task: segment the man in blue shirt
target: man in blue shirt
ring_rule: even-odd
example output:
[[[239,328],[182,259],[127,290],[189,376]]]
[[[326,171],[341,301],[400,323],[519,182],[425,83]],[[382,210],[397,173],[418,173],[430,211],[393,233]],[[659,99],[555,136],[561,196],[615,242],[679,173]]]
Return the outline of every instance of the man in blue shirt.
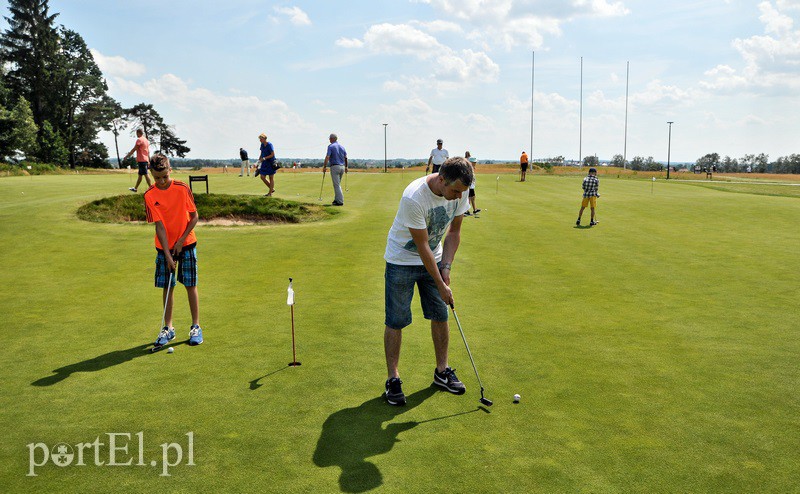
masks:
[[[259,135],[260,145],[259,167],[256,171],[256,177],[260,177],[269,190],[269,192],[265,195],[270,198],[273,194],[275,185],[274,176],[277,170],[275,166],[275,155],[272,143],[268,142],[266,134],[263,133]]]
[[[335,134],[330,134],[329,138],[330,144],[327,149],[327,151],[323,166],[323,174],[330,163],[331,177],[335,193],[335,197],[332,205],[337,206],[343,206],[343,194],[341,188],[341,181],[343,174],[348,173],[348,162],[346,150],[342,145],[338,143],[338,136]]]

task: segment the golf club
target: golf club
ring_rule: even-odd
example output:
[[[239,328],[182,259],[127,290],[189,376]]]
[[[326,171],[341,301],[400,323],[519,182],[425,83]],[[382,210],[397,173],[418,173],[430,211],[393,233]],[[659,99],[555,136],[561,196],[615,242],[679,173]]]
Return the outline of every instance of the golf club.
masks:
[[[159,330],[163,329],[165,325],[165,319],[167,307],[169,300],[170,292],[172,288],[173,274],[176,274],[178,269],[178,265],[176,262],[176,267],[174,272],[170,271],[167,288],[167,292],[164,301],[164,309],[162,315],[162,322],[161,326]],[[164,345],[157,347],[153,347],[151,351],[154,352],[160,350]]]
[[[457,324],[457,326],[461,335],[470,359],[473,368],[480,387],[481,397],[479,401],[482,405],[490,406],[494,405],[492,401],[484,397],[484,388],[481,381],[472,355],[456,312],[453,304],[451,302],[450,306]]]
[[[346,192],[349,192],[348,179],[348,174],[346,169],[345,172],[345,180]]]
[[[322,201],[322,193],[324,185],[324,181],[326,172],[326,170],[327,169],[323,168],[323,174],[322,181],[321,185],[319,198],[318,200]]]

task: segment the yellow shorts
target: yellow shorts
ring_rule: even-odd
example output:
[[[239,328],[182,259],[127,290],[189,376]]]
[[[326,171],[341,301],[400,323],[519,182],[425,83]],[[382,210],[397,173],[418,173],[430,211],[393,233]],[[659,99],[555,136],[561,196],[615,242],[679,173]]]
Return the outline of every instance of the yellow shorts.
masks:
[[[596,201],[597,197],[593,196],[589,197],[584,197],[582,201],[582,207],[586,207],[590,205],[592,209],[596,208]]]

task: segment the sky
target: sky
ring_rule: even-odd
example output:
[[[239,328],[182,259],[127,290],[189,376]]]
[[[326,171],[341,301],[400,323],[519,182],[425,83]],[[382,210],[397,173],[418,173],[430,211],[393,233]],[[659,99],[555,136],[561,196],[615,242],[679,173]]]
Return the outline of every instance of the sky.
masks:
[[[237,158],[240,146],[257,155],[259,133],[267,133],[278,158],[324,158],[329,133],[336,132],[351,158],[427,158],[438,137],[453,157],[468,150],[479,159],[517,160],[523,149],[535,158],[562,156],[569,160],[592,154],[605,161],[616,155],[651,157],[660,161],[691,162],[712,151],[736,158],[752,153],[767,153],[771,160],[800,151],[800,29],[800,0],[741,1],[737,0],[427,0],[279,1],[251,0],[50,0],[51,12],[59,12],[56,22],[82,34],[107,80],[110,95],[127,107],[143,102],[153,105],[191,149],[188,158]],[[128,152],[135,139],[123,134],[119,151]],[[114,156],[113,136],[103,133],[102,139]]]

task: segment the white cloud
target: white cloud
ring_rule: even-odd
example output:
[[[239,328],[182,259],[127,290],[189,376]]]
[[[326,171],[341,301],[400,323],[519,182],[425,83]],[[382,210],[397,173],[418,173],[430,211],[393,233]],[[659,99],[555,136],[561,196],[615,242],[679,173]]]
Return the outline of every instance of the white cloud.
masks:
[[[371,52],[405,55],[412,55],[422,59],[428,59],[432,57],[434,52],[443,47],[434,37],[406,24],[394,24],[382,23],[370,27],[364,35],[363,43]]]
[[[658,106],[669,105],[691,105],[695,100],[695,92],[691,90],[687,90],[673,85],[663,85],[660,80],[654,79],[646,85],[644,91],[632,93],[629,98],[631,105],[641,105],[646,106],[652,109]]]
[[[720,65],[705,72],[709,80],[701,81],[701,87],[713,90],[724,91],[741,89],[750,90],[754,89],[772,91],[796,90],[800,88],[800,31],[794,29],[794,20],[787,12],[797,13],[800,9],[800,3],[779,0],[774,4],[768,1],[761,2],[758,6],[761,13],[759,19],[764,26],[765,35],[756,35],[745,39],[737,38],[732,41],[732,45],[742,57],[745,66],[738,70],[728,65]]]
[[[713,90],[720,90],[733,89],[746,86],[749,83],[746,77],[737,74],[735,69],[727,65],[718,65],[718,66],[705,72],[704,75],[711,79],[710,81],[700,81],[701,87]]]
[[[465,123],[470,130],[476,133],[483,134],[489,131],[493,131],[495,127],[495,120],[491,117],[482,114],[474,113],[469,113],[464,118]]]
[[[380,105],[378,108],[386,114],[394,116],[395,120],[400,121],[404,121],[409,118],[416,120],[421,120],[426,121],[436,114],[430,105],[420,98],[411,98],[398,101],[390,105]]]
[[[108,56],[104,55],[95,49],[90,49],[92,56],[103,74],[107,76],[134,77],[143,75],[146,71],[145,65],[136,62],[130,61],[120,56]]]
[[[278,141],[283,141],[282,153],[286,153],[290,139],[300,142],[317,132],[314,126],[305,121],[302,117],[290,109],[287,103],[279,99],[263,99],[257,96],[220,94],[205,88],[197,87],[173,74],[166,74],[140,83],[117,77],[109,78],[109,90],[114,96],[125,100],[152,103],[168,123],[174,125],[179,136],[187,140],[187,144],[192,150],[192,155],[211,158],[220,157],[216,147],[218,142],[227,142],[236,147],[248,142],[255,142],[258,134],[263,131]]]
[[[296,6],[292,7],[274,7],[275,12],[283,15],[289,18],[289,20],[293,25],[300,26],[308,26],[312,24],[312,23],[309,17],[303,10]]]
[[[607,98],[604,92],[600,90],[597,90],[590,92],[586,100],[587,107],[593,110],[601,110],[605,112],[617,112],[624,111],[624,96],[617,99]]]
[[[407,89],[407,85],[402,82],[396,81],[385,81],[382,86],[384,91],[390,92],[395,91],[402,91]]]
[[[430,21],[426,22],[413,20],[415,21],[410,21],[411,26],[412,25],[418,26],[430,32],[436,33],[443,32],[462,33],[463,31],[462,27],[456,23],[448,21],[438,20]]]
[[[746,126],[750,125],[759,126],[764,126],[769,124],[769,121],[761,117],[751,114],[746,116],[741,120],[741,124]]]
[[[346,48],[361,48],[364,44],[362,40],[351,38],[340,38],[335,41],[335,45]]]
[[[793,22],[792,18],[782,13],[768,2],[763,2],[758,5],[761,12],[759,19],[764,23],[766,32],[781,35],[790,31],[793,26]]]
[[[569,2],[530,0],[426,0],[419,2],[428,4],[448,18],[455,18],[469,23],[475,27],[476,31],[471,33],[472,37],[479,36],[508,49],[518,45],[524,45],[534,48],[542,47],[545,34],[561,35],[560,25],[579,17],[607,17],[628,15],[629,11],[621,1],[610,3],[606,0],[576,0]]]
[[[364,35],[363,41],[343,38],[335,42],[339,46],[358,49],[363,48],[375,54],[404,55],[431,63],[430,71],[433,75],[422,79],[404,76],[403,81],[409,88],[424,87],[442,90],[480,82],[495,82],[499,75],[499,66],[484,52],[478,52],[468,49],[457,51],[441,43],[434,37],[408,24],[394,24],[382,23],[370,27]],[[388,90],[397,90],[401,87],[397,81],[391,81],[383,87]]]

